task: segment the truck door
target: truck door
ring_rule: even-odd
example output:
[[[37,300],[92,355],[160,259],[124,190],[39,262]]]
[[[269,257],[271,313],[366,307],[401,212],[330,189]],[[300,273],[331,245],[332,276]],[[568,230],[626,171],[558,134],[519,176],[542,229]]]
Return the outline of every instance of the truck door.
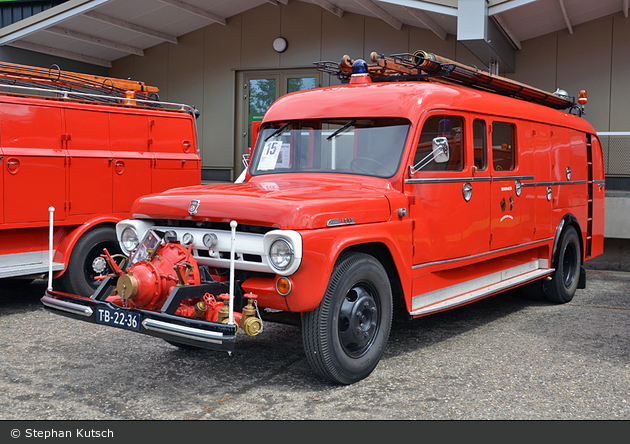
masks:
[[[485,161],[485,152],[483,148],[485,136],[485,123],[481,120],[472,118],[468,113],[453,114],[444,112],[430,114],[423,124],[412,163],[415,171],[406,181],[405,190],[412,202],[410,206],[410,216],[415,221],[413,234],[414,250],[413,264],[417,266],[447,260],[464,258],[488,251],[488,229],[489,209],[487,196],[489,192],[490,177]],[[449,148],[449,161],[442,163],[437,163],[432,160],[433,139],[440,137],[446,138]]]
[[[110,121],[111,149],[113,157],[112,175],[113,191],[113,213],[129,212],[133,203],[138,196],[151,193],[151,165],[153,160],[152,155],[149,151],[149,121],[147,116],[128,113],[110,113]]]
[[[45,222],[49,220],[49,206],[55,206],[54,220],[65,220],[64,204],[66,191],[65,187],[66,175],[65,169],[66,153],[62,146],[62,121],[60,108],[25,104],[15,104],[3,103],[0,107],[0,143],[3,153],[2,165],[3,171],[4,223]]]
[[[492,182],[490,200],[491,226],[491,245],[492,250],[518,245],[533,241],[534,232],[536,196],[533,157],[533,144],[531,138],[531,129],[527,123],[519,122],[519,127],[515,121],[501,120],[493,120],[491,125],[491,166]]]
[[[551,171],[550,167],[551,149],[551,130],[548,124],[534,123],[532,128],[534,151],[534,172],[536,184],[535,225],[535,240],[548,238],[554,235],[556,227],[552,227],[552,217],[551,204],[548,199],[547,189],[551,187]]]
[[[110,149],[109,130],[109,116],[107,112],[69,108],[65,110],[66,128],[65,136],[69,160],[69,203],[71,215],[108,213],[112,212],[112,170],[113,157]]]
[[[197,152],[193,119],[173,117],[150,117],[149,122],[152,146],[151,150],[154,157],[154,168],[152,172],[151,193],[160,192],[170,188],[200,184],[200,159]]]

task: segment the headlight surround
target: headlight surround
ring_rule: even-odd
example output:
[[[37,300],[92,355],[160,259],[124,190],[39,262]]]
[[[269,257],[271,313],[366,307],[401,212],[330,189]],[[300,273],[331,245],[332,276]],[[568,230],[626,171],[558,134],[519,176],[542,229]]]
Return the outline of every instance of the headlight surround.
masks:
[[[131,253],[135,249],[138,247],[139,243],[138,235],[136,230],[133,227],[129,226],[122,231],[120,238],[120,245],[123,250],[127,254]]]
[[[273,241],[269,249],[269,259],[273,267],[281,271],[285,270],[292,264],[294,257],[294,249],[292,245],[287,239],[280,238]]]

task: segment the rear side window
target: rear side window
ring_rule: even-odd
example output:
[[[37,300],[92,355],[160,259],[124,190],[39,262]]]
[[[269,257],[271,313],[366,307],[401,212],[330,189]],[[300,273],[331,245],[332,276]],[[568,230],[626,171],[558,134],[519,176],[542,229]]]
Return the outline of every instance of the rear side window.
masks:
[[[459,116],[449,115],[435,115],[428,118],[424,123],[414,159],[414,165],[421,171],[462,171],[464,168],[463,118]],[[438,137],[444,137],[448,140],[449,154],[449,161],[442,163],[437,163],[433,161],[426,162],[430,159],[433,148],[433,139]]]
[[[516,158],[515,133],[514,124],[506,122],[494,121],[492,124],[492,160],[494,171],[515,170]]]

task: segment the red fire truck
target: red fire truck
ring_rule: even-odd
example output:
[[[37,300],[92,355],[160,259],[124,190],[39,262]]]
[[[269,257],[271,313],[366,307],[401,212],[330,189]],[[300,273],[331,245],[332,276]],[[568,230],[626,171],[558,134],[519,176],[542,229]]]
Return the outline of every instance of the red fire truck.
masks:
[[[200,158],[197,152],[194,110],[189,106],[160,102],[156,96],[158,89],[139,82],[93,76],[62,71],[55,67],[46,69],[0,62],[0,163],[2,170],[0,185],[0,273],[3,285],[27,282],[52,270],[57,288],[89,297],[100,284],[99,277],[108,273],[107,264],[101,256],[104,246],[113,254],[120,254],[115,232],[116,223],[131,216],[131,205],[138,196],[179,186],[200,184]],[[54,229],[53,260],[49,261],[49,208],[53,209]]]
[[[123,264],[104,252],[112,271],[90,299],[48,289],[41,301],[52,312],[95,323],[124,328],[163,339],[179,347],[234,351],[237,334],[259,335],[265,321],[300,322],[306,357],[316,373],[336,383],[350,384],[368,376],[380,360],[390,332],[395,306],[412,318],[451,309],[518,286],[558,304],[572,300],[577,288],[585,288],[584,261],[603,253],[604,179],[601,145],[593,128],[581,116],[587,95],[581,92],[578,104],[561,91],[549,93],[423,52],[385,57],[373,53],[369,63],[344,57],[341,63],[319,62],[318,69],[336,74],[345,84],[281,96],[266,112],[243,183],[181,188],[139,198],[132,210],[134,218],[117,223],[116,231],[126,258]]]

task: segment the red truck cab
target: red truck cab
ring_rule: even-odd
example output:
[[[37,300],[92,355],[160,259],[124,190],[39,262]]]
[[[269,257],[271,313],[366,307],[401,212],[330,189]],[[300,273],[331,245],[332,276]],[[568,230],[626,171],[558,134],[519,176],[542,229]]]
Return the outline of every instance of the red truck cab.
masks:
[[[603,251],[604,210],[603,159],[596,133],[570,101],[555,95],[536,103],[445,80],[459,73],[444,62],[435,67],[449,72],[435,79],[425,76],[426,70],[412,58],[412,68],[402,63],[398,74],[383,77],[379,65],[359,67],[353,75],[337,72],[348,84],[290,94],[277,100],[265,114],[244,182],[183,188],[142,197],[133,205],[134,218],[117,224],[122,250],[130,256],[124,268],[117,268],[89,300],[48,290],[42,301],[51,311],[88,321],[130,328],[103,320],[118,316],[135,326],[132,330],[162,338],[180,346],[232,351],[239,330],[255,337],[262,329],[262,322],[294,314],[301,324],[305,354],[316,374],[337,383],[350,384],[368,376],[379,362],[387,342],[396,305],[413,318],[453,308],[519,286],[557,303],[568,302],[585,282],[584,262]],[[178,281],[169,286],[167,274],[177,270]]]

